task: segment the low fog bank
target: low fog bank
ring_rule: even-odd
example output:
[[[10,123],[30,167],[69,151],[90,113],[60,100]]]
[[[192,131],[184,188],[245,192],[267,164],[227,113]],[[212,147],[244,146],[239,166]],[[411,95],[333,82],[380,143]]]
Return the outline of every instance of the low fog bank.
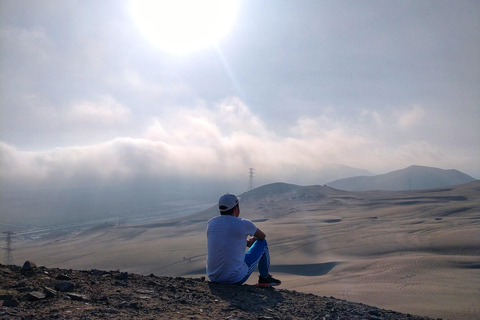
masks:
[[[11,230],[15,231],[28,229],[34,227],[42,227],[96,220],[117,222],[121,219],[133,220],[146,219],[162,219],[176,217],[202,210],[218,201],[219,196],[227,192],[241,194],[249,189],[249,173],[247,169],[242,178],[200,177],[196,176],[184,177],[170,175],[146,177],[131,179],[113,178],[102,183],[92,178],[90,184],[84,179],[68,183],[59,179],[56,185],[54,181],[48,181],[30,186],[0,183],[0,211],[2,219],[0,221],[0,231]],[[360,171],[345,170],[344,174]],[[257,177],[254,176],[253,183],[257,185]]]
[[[234,155],[226,159],[223,152],[208,155],[198,150],[178,149],[159,142],[121,138],[101,145],[85,147],[60,148],[44,152],[25,152],[0,142],[0,152],[2,164],[0,168],[0,230],[22,230],[28,228],[106,219],[154,219],[182,215],[194,208],[201,210],[217,201],[220,195],[229,192],[240,194],[250,189],[249,160],[239,156],[244,150],[229,152]],[[295,164],[281,166],[277,163],[271,167],[263,165],[255,166],[253,184],[257,186],[280,181],[301,185],[322,184],[333,180],[362,174],[369,175],[369,171],[336,164],[320,164],[313,168],[310,163],[299,161]],[[174,156],[182,153],[181,157]]]
[[[219,195],[225,188],[221,184],[205,185],[198,181],[191,181],[189,185],[166,181],[157,183],[153,182],[141,181],[133,182],[128,183],[66,188],[52,186],[48,188],[34,189],[2,188],[0,195],[0,210],[2,218],[0,222],[0,231],[12,230],[19,231],[36,227],[43,227],[91,221],[105,222],[110,221],[114,223],[124,220],[129,222],[143,220],[166,219],[196,212],[214,204]]]
[[[248,167],[243,174],[239,171],[224,175],[220,169],[217,174],[207,173],[188,176],[166,170],[160,174],[144,174],[131,178],[119,175],[102,180],[97,176],[89,178],[88,173],[85,178],[78,171],[79,179],[58,176],[57,180],[50,177],[28,186],[21,182],[16,184],[0,183],[0,190],[0,231],[22,231],[37,228],[68,226],[74,225],[84,227],[93,223],[129,223],[148,220],[168,219],[198,212],[214,205],[222,194],[229,192],[241,194],[250,189]],[[365,177],[371,179],[388,178],[386,183],[376,190],[393,190],[392,184],[413,180],[412,175],[422,180],[437,181],[440,177],[443,183],[446,178],[450,183],[430,187],[439,187],[458,184],[456,179],[444,174],[452,172],[434,168],[414,166],[384,175]],[[314,172],[309,178],[318,182],[309,184],[286,181],[297,185],[323,185],[325,180],[333,176],[341,177],[346,175],[371,174],[367,171],[340,165],[329,167],[329,172],[322,175],[320,171]],[[369,190],[370,184],[349,183],[349,187],[354,186],[355,190]],[[257,180],[262,180],[261,175],[254,171],[253,182],[254,186],[269,184],[257,184]],[[329,182],[329,186],[339,189],[346,186]],[[302,181],[303,175],[299,175],[296,181]],[[354,178],[339,181],[339,182],[350,181]],[[454,177],[461,173],[455,171]],[[106,171],[109,165],[104,165]],[[284,176],[289,174],[284,172]]]

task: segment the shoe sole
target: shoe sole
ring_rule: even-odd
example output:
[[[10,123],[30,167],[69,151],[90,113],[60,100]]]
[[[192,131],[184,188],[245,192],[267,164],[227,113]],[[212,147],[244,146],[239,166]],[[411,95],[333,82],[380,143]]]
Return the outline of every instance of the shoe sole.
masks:
[[[274,286],[278,286],[282,283],[257,283],[257,286],[264,287]]]

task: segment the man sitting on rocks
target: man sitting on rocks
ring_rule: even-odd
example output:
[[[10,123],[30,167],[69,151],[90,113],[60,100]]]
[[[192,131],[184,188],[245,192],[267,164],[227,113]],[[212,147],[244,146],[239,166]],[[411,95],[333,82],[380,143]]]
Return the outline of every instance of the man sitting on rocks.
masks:
[[[258,264],[259,276],[258,286],[273,286],[280,285],[281,281],[274,278],[269,274],[270,258],[267,243],[265,239],[266,235],[249,220],[239,218],[240,211],[239,204],[239,199],[233,194],[228,193],[219,198],[219,209],[221,215],[209,220],[207,228],[207,240],[208,244],[207,261],[207,274],[211,281],[226,284],[243,284],[249,277]],[[244,252],[247,245],[248,251]]]

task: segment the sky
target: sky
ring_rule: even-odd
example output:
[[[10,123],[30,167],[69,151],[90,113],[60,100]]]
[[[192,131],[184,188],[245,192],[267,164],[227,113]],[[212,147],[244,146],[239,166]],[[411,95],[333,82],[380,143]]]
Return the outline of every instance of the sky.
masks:
[[[132,1],[60,0],[0,0],[0,184],[28,188],[83,186],[147,180],[155,182],[190,181],[226,184],[235,192],[245,191],[249,181],[249,168],[255,168],[255,186],[278,181],[300,184],[323,184],[350,174],[349,167],[379,174],[416,165],[458,170],[480,179],[480,1],[415,0],[389,1],[365,0],[326,1],[247,0],[235,2],[229,12],[183,3],[179,10],[150,6],[141,16],[135,16]],[[181,50],[172,42],[183,38],[185,47]],[[218,24],[202,29],[207,22],[218,20]]]

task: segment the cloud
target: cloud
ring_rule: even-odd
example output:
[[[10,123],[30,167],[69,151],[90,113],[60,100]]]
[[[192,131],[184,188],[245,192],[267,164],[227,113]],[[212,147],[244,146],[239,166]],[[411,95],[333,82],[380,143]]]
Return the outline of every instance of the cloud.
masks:
[[[107,95],[99,98],[97,101],[80,101],[72,103],[68,109],[64,112],[65,114],[64,118],[71,124],[79,125],[83,127],[98,126],[113,126],[126,123],[130,116],[130,110],[116,101],[113,97]]]
[[[417,164],[448,168],[450,163],[465,164],[465,159],[455,156],[424,140],[403,140],[393,145],[376,134],[376,129],[364,130],[366,123],[344,124],[335,120],[335,112],[327,109],[324,114],[317,118],[300,117],[294,126],[284,129],[293,133],[290,137],[284,137],[266,129],[266,125],[238,98],[231,98],[210,106],[200,101],[196,108],[176,108],[170,112],[168,118],[155,118],[139,137],[120,137],[101,143],[84,146],[58,148],[41,152],[20,151],[13,146],[1,142],[0,151],[2,162],[0,176],[2,182],[20,185],[83,185],[135,180],[155,180],[159,183],[176,179],[186,182],[190,180],[221,181],[245,181],[249,167],[255,167],[259,184],[280,181],[302,184],[326,183],[342,175],[341,171],[331,171],[336,165],[341,164],[369,170],[378,173],[399,169],[408,165]],[[124,121],[129,110],[107,97],[94,102],[81,102],[68,109],[68,115],[79,117],[79,122],[92,121],[97,125],[108,125],[116,121]],[[408,124],[415,123],[413,115],[421,114],[420,109],[413,107],[405,112]],[[374,120],[382,125],[384,121],[380,115],[373,114]]]
[[[409,109],[405,110],[401,113],[399,113],[398,120],[399,126],[403,128],[413,127],[422,123],[425,117],[426,113],[423,108],[417,105],[415,105]]]
[[[74,100],[67,104],[55,104],[41,96],[34,94],[26,94],[15,99],[15,108],[8,108],[2,109],[2,139],[8,139],[19,142],[23,142],[24,146],[34,145],[44,150],[49,146],[78,145],[86,145],[109,140],[122,135],[131,128],[137,128],[132,124],[135,120],[130,109],[116,100],[110,95],[106,94],[83,100]]]
[[[15,54],[15,57],[13,56],[8,57],[10,62],[14,61],[21,62],[19,61],[28,62],[26,67],[30,67],[40,65],[46,61],[51,59],[51,54],[53,47],[53,45],[46,34],[44,29],[40,27],[23,29],[12,27],[8,27],[0,29],[0,38],[2,41],[2,45],[15,48],[15,50],[5,50],[1,53],[10,54]]]
[[[382,117],[380,115],[377,111],[373,110],[362,109],[360,116],[360,120],[370,124],[372,124],[375,126],[381,126],[383,123]]]
[[[148,72],[142,75],[139,71],[131,68],[127,68],[120,71],[120,74],[114,74],[107,77],[106,82],[110,85],[114,87],[120,88],[125,91],[132,93],[136,98],[145,103],[153,101],[164,100],[168,97],[174,96],[191,95],[193,94],[192,89],[184,82],[182,82],[174,72],[163,69],[162,72],[164,77],[169,79],[166,81],[162,81],[163,77],[158,77],[158,73],[152,78],[148,76]]]

